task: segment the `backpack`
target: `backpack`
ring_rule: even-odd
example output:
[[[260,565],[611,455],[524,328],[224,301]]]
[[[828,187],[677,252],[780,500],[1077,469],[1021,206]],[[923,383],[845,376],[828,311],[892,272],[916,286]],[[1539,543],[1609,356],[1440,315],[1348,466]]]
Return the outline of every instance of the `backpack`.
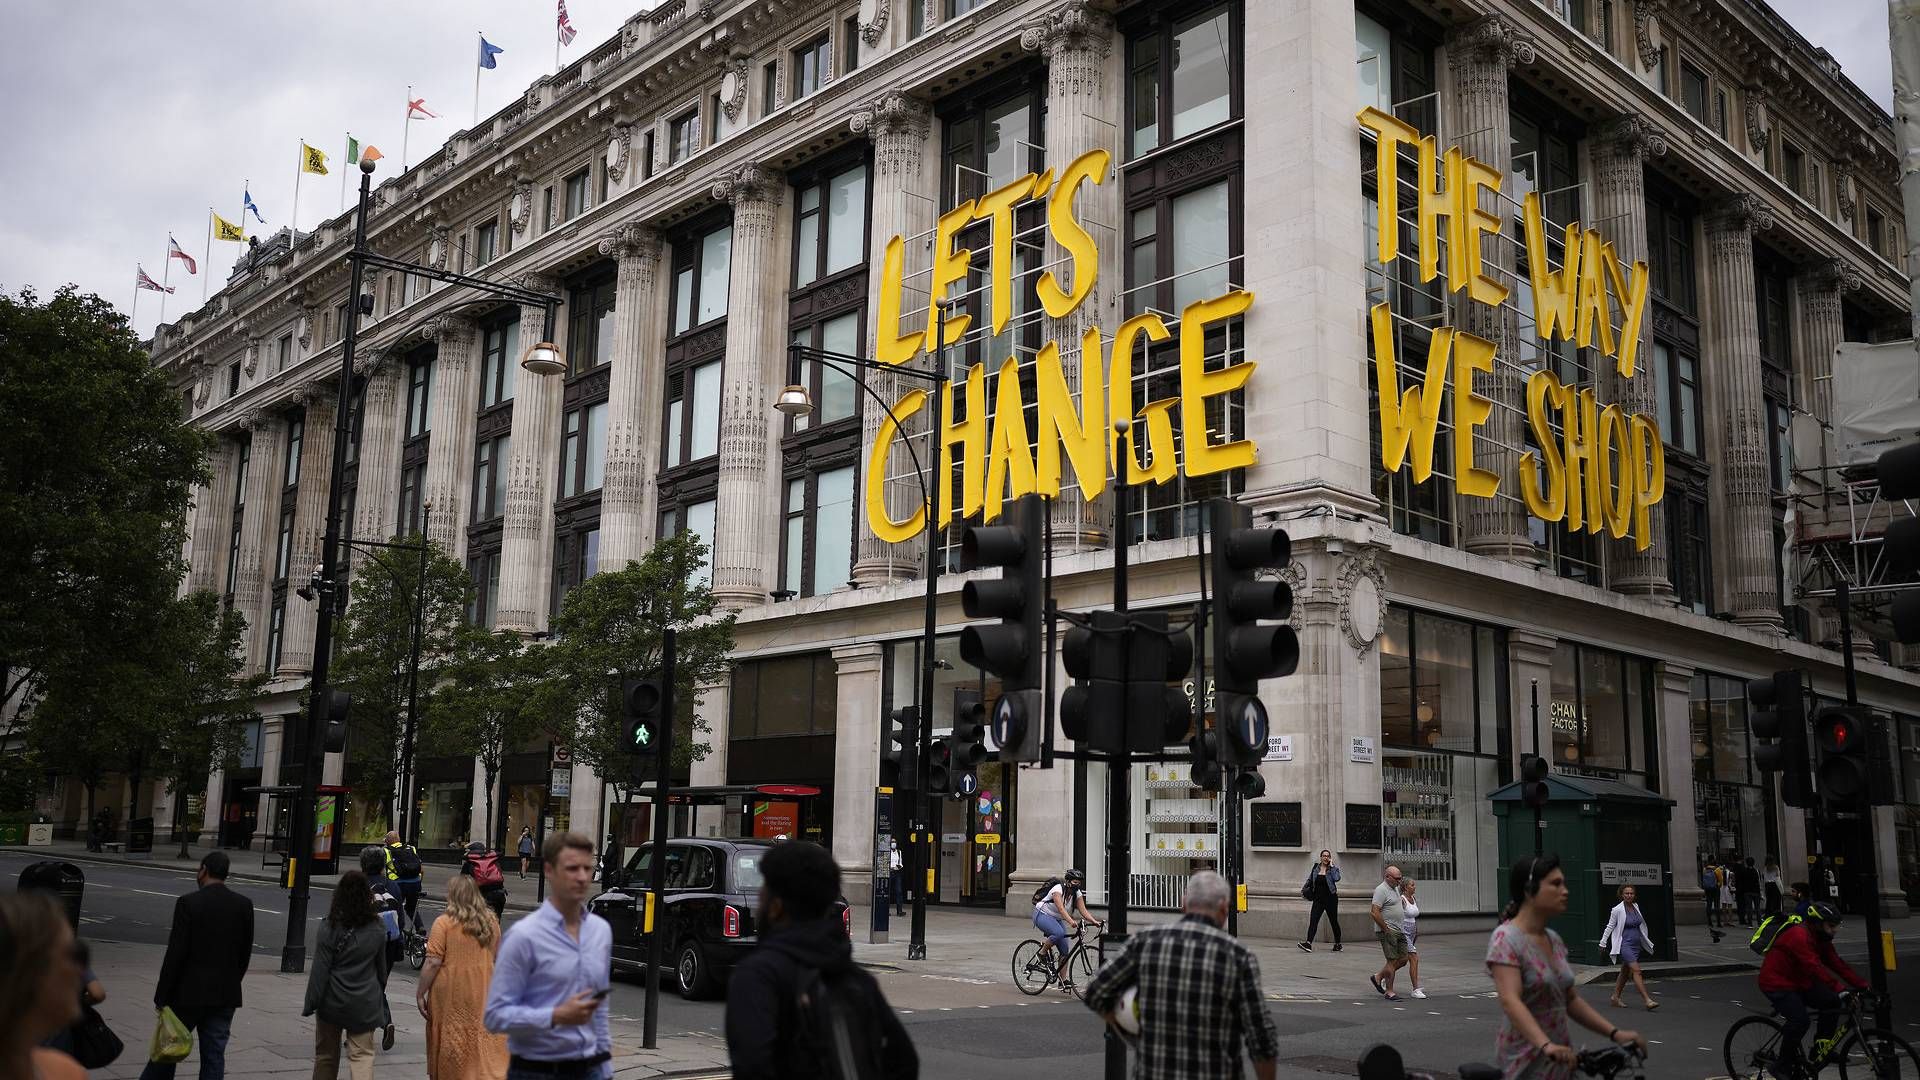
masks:
[[[398,879],[412,880],[420,878],[422,873],[422,863],[416,849],[410,845],[403,845],[398,847],[388,847],[389,863],[393,875]]]
[[[877,1026],[871,1021],[877,1004],[857,980],[864,974],[853,969],[829,974],[815,969],[804,972],[796,1001],[795,1060],[818,1062],[821,1076],[838,1080],[876,1080],[885,1075],[883,1068],[885,1058]]]
[[[1804,921],[1798,914],[1792,915],[1770,915],[1759,924],[1749,942],[1749,947],[1757,954],[1765,956],[1781,932],[1791,926],[1800,924]]]
[[[469,857],[469,862],[472,868],[472,875],[476,885],[482,887],[502,885],[504,880],[499,864],[497,853],[489,851],[482,855]]]
[[[1716,898],[1718,890],[1718,881],[1711,866],[1701,869],[1700,883],[1703,891],[1709,893],[1709,899]]]
[[[1062,884],[1062,879],[1056,876],[1051,876],[1033,893],[1033,903],[1038,904],[1043,902],[1054,887]]]

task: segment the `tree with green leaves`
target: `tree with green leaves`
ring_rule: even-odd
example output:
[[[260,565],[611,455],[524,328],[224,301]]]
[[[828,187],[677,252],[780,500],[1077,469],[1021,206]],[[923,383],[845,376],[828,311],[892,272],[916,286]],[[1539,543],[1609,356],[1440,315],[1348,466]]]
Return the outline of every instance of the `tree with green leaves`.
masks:
[[[691,531],[658,540],[643,558],[622,569],[605,570],[570,590],[553,625],[549,712],[571,720],[571,753],[610,779],[627,774],[618,692],[620,674],[639,676],[658,672],[663,628],[677,629],[674,765],[678,770],[705,756],[709,746],[698,736],[709,729],[695,717],[698,688],[721,679],[730,668],[735,618],[731,613],[717,614],[710,586],[695,576],[707,558],[707,546]]]
[[[485,778],[483,825],[473,831],[498,850],[505,844],[493,797],[506,754],[543,735],[552,733],[550,649],[529,647],[520,636],[506,631],[492,632],[476,626],[463,626],[453,636],[450,651],[438,669],[431,695],[423,703],[424,742],[435,750],[448,753],[472,754],[481,765]]]
[[[185,569],[180,558],[193,486],[204,480],[211,437],[185,423],[181,397],[166,373],[156,370],[123,316],[102,299],[67,286],[43,303],[32,290],[0,298],[0,460],[0,659],[0,707],[23,717],[37,698],[58,694],[68,717],[98,712],[92,688],[114,665],[114,652],[157,632]],[[97,725],[104,735],[114,725],[103,716]],[[105,736],[100,748],[112,749],[115,740]]]
[[[164,666],[168,679],[160,699],[155,702],[157,723],[149,729],[153,742],[149,758],[155,778],[166,782],[174,797],[174,829],[181,846],[181,857],[187,857],[187,838],[193,830],[185,812],[188,794],[204,791],[214,768],[233,768],[244,745],[245,725],[256,716],[252,702],[267,681],[266,675],[245,675],[245,620],[209,591],[197,591],[173,603],[164,636],[156,642],[154,661]]]
[[[421,553],[393,548],[354,552],[354,568],[348,606],[338,630],[339,650],[330,669],[330,683],[351,695],[346,771],[357,797],[369,807],[392,808],[398,790],[400,751],[407,716],[409,667],[417,598],[424,596],[418,683],[423,698],[434,685],[441,667],[452,654],[474,591],[469,573],[440,546],[428,544],[422,591]],[[426,544],[418,534],[400,543]]]

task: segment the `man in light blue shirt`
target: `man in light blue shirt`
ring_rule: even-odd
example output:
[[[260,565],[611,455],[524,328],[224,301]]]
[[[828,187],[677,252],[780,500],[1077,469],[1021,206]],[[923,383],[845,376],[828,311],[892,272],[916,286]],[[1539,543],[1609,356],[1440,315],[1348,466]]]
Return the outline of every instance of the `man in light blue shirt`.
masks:
[[[484,1015],[486,1030],[507,1035],[511,1057],[507,1080],[602,1080],[613,1076],[609,1022],[604,1000],[610,988],[612,937],[608,922],[584,908],[592,882],[594,851],[590,839],[575,831],[547,835],[542,852],[549,890],[547,902],[507,930],[499,949]]]

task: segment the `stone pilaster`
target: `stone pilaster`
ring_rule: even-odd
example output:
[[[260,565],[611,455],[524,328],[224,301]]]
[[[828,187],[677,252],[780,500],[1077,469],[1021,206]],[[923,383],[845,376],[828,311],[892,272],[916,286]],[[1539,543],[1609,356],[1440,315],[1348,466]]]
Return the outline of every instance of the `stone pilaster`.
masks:
[[[728,782],[731,686],[729,674],[714,682],[696,687],[695,717],[705,725],[708,753],[690,764],[690,784],[697,786],[721,785]],[[736,821],[730,830],[726,807],[694,807],[693,812],[693,834],[703,836],[724,836],[739,835]]]
[[[224,583],[221,573],[231,521],[234,474],[238,450],[231,439],[220,436],[210,455],[210,474],[208,482],[196,487],[191,522],[187,592],[220,590]]]
[[[1738,195],[1719,203],[1707,216],[1708,266],[1705,276],[1709,291],[1708,330],[1704,361],[1710,373],[1707,410],[1721,481],[1716,485],[1718,554],[1725,591],[1723,601],[1737,623],[1775,629],[1783,628],[1776,588],[1768,443],[1754,275],[1753,233],[1772,227],[1771,212],[1753,195]]]
[[[286,444],[286,418],[276,413],[255,412],[241,421],[251,432],[251,449],[240,543],[237,553],[233,607],[248,620],[247,671],[252,674],[263,671],[267,656],[271,595],[268,587],[274,567]]]
[[[1500,496],[1463,499],[1463,544],[1469,552],[1527,564],[1539,559],[1530,534],[1517,478],[1518,447],[1523,444],[1524,382],[1516,361],[1520,332],[1513,304],[1493,306],[1475,303],[1463,292],[1453,294],[1458,328],[1495,343],[1499,359],[1492,371],[1474,375],[1475,389],[1493,403],[1493,410],[1474,443],[1472,465],[1491,471],[1498,477]],[[1488,16],[1460,28],[1447,41],[1453,88],[1446,98],[1450,129],[1461,133],[1457,145],[1466,155],[1507,173],[1512,154],[1508,70],[1534,61],[1534,43],[1500,16]],[[1488,236],[1481,239],[1481,255],[1489,275],[1511,284],[1516,249],[1510,236]],[[1497,194],[1482,191],[1481,208],[1506,221],[1505,231],[1513,230],[1510,210]],[[1457,475],[1471,463],[1458,460],[1452,464]]]
[[[280,780],[282,758],[285,750],[287,717],[283,715],[264,715],[261,722],[260,749],[261,787],[277,786]],[[270,841],[276,823],[272,814],[273,796],[263,793],[258,796],[256,826],[250,846],[263,851]]]
[[[1362,217],[1360,141],[1355,137],[1354,48],[1356,20],[1351,5],[1310,0],[1266,0],[1244,6],[1246,57],[1288,57],[1288,61],[1245,64],[1246,102],[1282,104],[1245,129],[1244,267],[1247,289],[1259,298],[1243,320],[1248,341],[1261,342],[1259,374],[1246,387],[1247,437],[1259,447],[1259,461],[1246,472],[1255,512],[1332,505],[1351,512],[1377,513],[1370,477],[1369,354],[1363,331],[1367,276]]]
[[[480,336],[471,320],[444,314],[430,321],[425,330],[437,342],[428,423],[433,436],[425,479],[424,501],[431,506],[427,538],[457,561],[464,563],[467,527],[471,516],[471,491],[475,461]]]
[[[1690,719],[1693,665],[1666,660],[1659,665],[1656,705],[1656,753],[1663,791],[1676,799],[1691,798],[1693,771],[1692,733]],[[1703,921],[1702,895],[1698,884],[1697,855],[1699,844],[1698,825],[1694,814],[1678,808],[1668,819],[1668,850],[1673,870],[1676,921]],[[1655,942],[1661,955],[1674,955],[1658,937]],[[1671,932],[1655,927],[1656,935]]]
[[[871,182],[871,239],[869,251],[869,296],[866,333],[869,358],[875,357],[876,325],[874,321],[883,284],[879,270],[886,244],[894,236],[911,237],[934,227],[937,169],[926,164],[937,157],[929,141],[931,111],[925,101],[897,92],[889,92],[851,118],[850,128],[873,142],[873,174]],[[851,577],[863,587],[908,579],[919,573],[924,548],[911,543],[890,546],[874,534],[861,512],[857,554]],[[903,438],[888,457],[885,496],[890,518],[902,521],[924,502],[920,480]],[[892,403],[919,381],[869,370],[864,377],[882,400]],[[874,401],[862,400],[862,447],[875,445],[883,415]],[[924,294],[917,302],[902,302],[902,310],[925,310]],[[912,263],[919,254],[909,242],[906,259]],[[862,454],[861,469],[867,468],[867,457]]]
[[[356,368],[365,380],[363,396],[354,520],[350,528],[355,539],[388,540],[398,532],[398,487],[405,401],[402,371],[391,357],[372,349],[362,357],[356,357]]]
[[[553,551],[552,481],[556,473],[563,377],[536,375],[523,369],[519,374],[513,414],[507,496],[503,525],[501,592],[495,628],[529,634],[546,629]],[[548,337],[543,307],[526,305],[521,307],[520,338],[524,349]],[[522,287],[549,292],[553,285],[543,277],[530,275],[521,279]]]
[[[1119,221],[1119,148],[1115,146],[1116,127],[1107,119],[1113,112],[1108,65],[1116,33],[1112,17],[1081,0],[1071,0],[1022,32],[1022,47],[1045,55],[1048,63],[1047,108],[1044,139],[1048,163],[1058,170],[1088,151],[1107,148],[1115,158],[1103,185],[1084,185],[1078,199],[1081,220],[1105,224]],[[1122,237],[1096,225],[1096,237],[1103,255],[1094,291],[1081,306],[1061,319],[1045,318],[1041,339],[1058,343],[1069,394],[1080,400],[1081,341],[1086,329],[1107,322],[1119,278]],[[1055,551],[1068,553],[1107,545],[1111,532],[1111,502],[1094,505],[1064,479],[1061,494],[1050,501]],[[1066,286],[1072,286],[1068,252],[1048,233],[1044,245],[1044,262]],[[1019,282],[1016,290],[1031,289],[1031,282]]]
[[[320,562],[329,498],[333,450],[336,437],[337,403],[337,382],[324,377],[307,388],[302,452],[298,480],[298,492],[289,565],[290,588],[298,589]],[[315,604],[290,593],[284,618],[279,670],[282,674],[305,675],[311,671],[316,620]]]
[[[1799,403],[1823,422],[1831,422],[1833,360],[1835,350],[1844,339],[1843,320],[1843,295],[1861,286],[1864,276],[1855,265],[1843,259],[1836,258],[1804,269],[1796,279],[1800,297],[1800,348],[1797,353]]]
[[[1649,259],[1644,172],[1647,159],[1665,154],[1666,142],[1642,116],[1626,114],[1595,128],[1589,146],[1595,172],[1593,219],[1602,223],[1623,264],[1629,265]],[[1637,551],[1631,538],[1609,542],[1612,586],[1623,592],[1670,598],[1673,590],[1668,575],[1668,547],[1665,515],[1657,509],[1649,517],[1650,546]],[[1611,398],[1631,414],[1658,415],[1657,390],[1651,365],[1650,319],[1642,323],[1636,354],[1636,373],[1632,379],[1610,377]]]
[[[772,403],[787,374],[784,298],[790,257],[779,241],[785,178],[764,166],[749,163],[714,184],[714,196],[733,203],[733,222],[725,365],[723,375],[715,535],[712,540],[713,593],[720,606],[734,610],[768,602],[771,577],[778,561],[780,453]]]
[[[613,352],[611,362],[605,470],[601,507],[600,566],[617,570],[642,557],[654,541],[664,386],[664,364],[646,362],[650,345],[656,351],[664,339],[659,292],[660,238],[654,230],[635,224],[620,225],[598,245],[601,253],[618,259]]]
[[[871,901],[871,878],[876,852],[874,790],[878,782],[883,649],[876,641],[834,647],[832,651],[837,673],[833,854],[842,868],[849,902],[859,904]]]

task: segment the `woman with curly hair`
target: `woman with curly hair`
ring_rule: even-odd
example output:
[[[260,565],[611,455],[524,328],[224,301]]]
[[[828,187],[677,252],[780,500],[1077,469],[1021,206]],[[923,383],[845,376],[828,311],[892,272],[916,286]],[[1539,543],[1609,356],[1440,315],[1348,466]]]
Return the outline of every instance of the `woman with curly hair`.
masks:
[[[427,1024],[427,1067],[431,1080],[504,1080],[510,1059],[505,1035],[490,1035],[484,1027],[483,1016],[501,934],[500,924],[470,877],[456,875],[447,884],[445,913],[436,919],[430,931],[426,961],[417,983],[416,1003]]]
[[[315,951],[302,1015],[316,1015],[314,1080],[331,1080],[338,1075],[340,1044],[344,1035],[351,1080],[372,1080],[376,1030],[386,1023],[385,983],[388,967],[386,938],[366,875],[355,869],[342,874]]]
[[[35,1045],[70,1026],[80,1015],[79,997],[75,990],[83,977],[73,932],[58,904],[40,891],[0,894],[0,973],[0,1018],[0,1080],[67,1080],[85,1077],[85,1071],[68,1054]]]

